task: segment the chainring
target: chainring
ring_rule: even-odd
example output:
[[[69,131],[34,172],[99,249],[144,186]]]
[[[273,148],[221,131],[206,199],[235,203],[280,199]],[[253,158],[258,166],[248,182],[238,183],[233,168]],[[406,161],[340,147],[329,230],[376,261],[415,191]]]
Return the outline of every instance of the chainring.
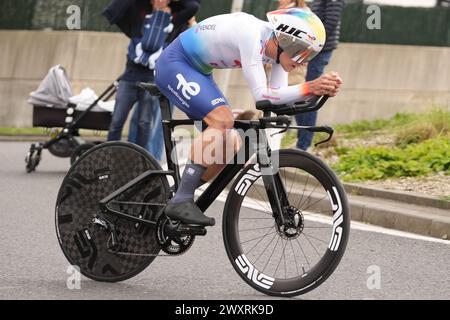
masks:
[[[159,243],[162,250],[169,255],[180,255],[184,253],[190,249],[195,239],[195,236],[188,235],[182,236],[176,234],[176,231],[180,225],[180,222],[176,222],[169,219],[166,215],[162,214],[159,218],[157,223],[156,232],[157,239]]]

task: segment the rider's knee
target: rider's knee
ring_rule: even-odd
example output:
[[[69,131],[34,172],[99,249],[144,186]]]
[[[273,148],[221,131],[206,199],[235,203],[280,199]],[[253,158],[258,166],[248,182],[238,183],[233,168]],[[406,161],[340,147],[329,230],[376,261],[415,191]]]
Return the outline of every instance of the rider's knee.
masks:
[[[208,115],[205,119],[208,124],[208,126],[222,131],[224,132],[227,130],[234,128],[234,118],[232,113],[230,107],[226,106],[222,106],[215,109],[215,110],[208,114]]]
[[[234,121],[229,121],[224,119],[224,120],[220,122],[220,123],[215,129],[220,132],[220,134],[224,140],[228,140],[233,133],[232,133],[234,130]]]
[[[228,117],[224,116],[221,118],[217,118],[210,126],[221,131],[226,132],[226,131],[234,128],[234,120],[232,117]]]
[[[234,120],[231,116],[231,118],[224,119],[223,122],[223,129],[228,130],[230,130],[234,128]]]

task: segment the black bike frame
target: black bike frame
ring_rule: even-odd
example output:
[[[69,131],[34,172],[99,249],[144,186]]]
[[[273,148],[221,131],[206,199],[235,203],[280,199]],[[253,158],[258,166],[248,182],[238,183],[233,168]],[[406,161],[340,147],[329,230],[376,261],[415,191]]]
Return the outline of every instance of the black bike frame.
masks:
[[[234,158],[231,163],[225,166],[225,167],[216,178],[202,194],[196,202],[197,205],[204,213],[219,195],[239,172],[255,152],[254,147],[251,153],[252,146],[248,140],[245,139],[244,146]],[[162,112],[163,126],[163,130],[165,142],[168,170],[175,173],[175,191],[178,187],[180,179],[180,175],[176,149],[176,145],[173,139],[172,133],[176,127],[184,125],[195,125],[195,120],[172,120],[170,105],[168,99],[161,95],[160,100],[160,104]],[[251,128],[251,121],[235,121],[235,129],[241,129],[245,131]],[[242,152],[245,152],[244,156],[245,162],[240,164],[237,160],[242,158]]]
[[[328,127],[290,126],[290,121],[286,116],[270,117],[270,113],[291,115],[320,109],[327,100],[329,96],[322,96],[315,99],[311,102],[298,105],[273,108],[269,100],[257,103],[257,108],[264,111],[264,117],[259,120],[239,120],[234,122],[234,128],[246,132],[250,129],[255,129],[256,135],[256,142],[249,139],[244,139],[244,144],[231,162],[225,166],[216,178],[199,197],[196,202],[197,206],[204,212],[208,209],[215,200],[250,159],[256,154],[256,161],[260,166],[262,177],[274,218],[279,226],[284,225],[283,209],[289,206],[288,197],[278,170],[274,170],[271,158],[271,151],[264,129],[271,128],[283,129],[280,133],[285,131],[289,128],[294,129],[303,129],[313,132],[324,132],[330,134],[328,139],[318,143],[319,144],[329,141],[333,134],[333,129]],[[109,203],[129,189],[146,180],[156,175],[172,176],[174,180],[174,186],[173,193],[177,190],[181,179],[180,175],[175,142],[172,135],[175,127],[185,125],[195,125],[195,120],[173,120],[169,100],[154,86],[142,83],[138,84],[142,89],[147,90],[153,95],[159,97],[162,119],[168,171],[149,170],[140,175],[100,201],[99,205],[102,212],[112,214],[131,221],[149,225],[155,225],[156,221],[145,220],[108,208]],[[162,208],[166,204],[156,204]],[[135,203],[141,205],[151,205],[144,203]],[[270,124],[276,121],[276,125]]]
[[[100,201],[99,204],[102,212],[110,213],[128,220],[149,225],[154,225],[156,221],[150,221],[131,216],[108,208],[107,204],[129,189],[149,178],[158,175],[171,175],[174,179],[176,191],[180,181],[180,175],[175,143],[173,139],[173,135],[174,128],[184,125],[195,125],[195,120],[172,120],[170,105],[168,99],[161,95],[160,98],[160,104],[163,122],[163,132],[165,144],[168,171],[154,171],[152,170],[145,172],[117,190]],[[257,141],[252,143],[249,139],[244,139],[244,145],[235,156],[231,163],[227,164],[221,172],[200,196],[195,203],[204,213],[220,194],[235,177],[255,153],[262,168],[272,169],[272,164],[270,158],[271,151],[266,139],[265,133],[262,134],[256,129],[257,136]],[[273,211],[273,215],[280,224],[284,222],[281,203],[285,206],[285,202],[287,198],[278,172],[271,175],[263,175],[263,179],[269,200]],[[243,130],[245,132],[252,128],[261,129],[259,121],[245,120],[235,121],[235,128]],[[257,147],[260,138],[263,139],[263,147]]]

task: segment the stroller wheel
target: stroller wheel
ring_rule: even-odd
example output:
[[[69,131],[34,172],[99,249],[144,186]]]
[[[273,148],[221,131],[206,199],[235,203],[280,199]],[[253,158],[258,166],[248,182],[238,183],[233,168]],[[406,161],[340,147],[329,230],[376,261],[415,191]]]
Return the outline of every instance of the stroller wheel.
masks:
[[[64,158],[72,157],[71,156],[73,152],[76,148],[78,144],[74,141],[72,141],[66,138],[64,138],[52,144],[48,147],[48,151],[53,155],[57,157]]]
[[[70,162],[72,166],[84,153],[90,149],[95,146],[95,144],[89,143],[85,143],[80,145],[76,148],[75,148],[71,155],[71,156]]]
[[[28,153],[25,159],[26,167],[26,172],[29,173],[33,172],[39,164],[41,157],[41,153],[35,145],[36,144],[32,144]]]
[[[26,171],[27,173],[31,173],[33,170],[31,169],[31,165],[30,158],[31,160],[30,154],[28,154],[25,159],[26,167]]]

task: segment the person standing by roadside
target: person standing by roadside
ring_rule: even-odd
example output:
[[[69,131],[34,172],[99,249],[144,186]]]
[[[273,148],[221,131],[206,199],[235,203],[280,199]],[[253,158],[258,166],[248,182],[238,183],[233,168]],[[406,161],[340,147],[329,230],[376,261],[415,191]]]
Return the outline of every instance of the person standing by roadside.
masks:
[[[193,25],[195,21],[194,17],[200,7],[200,0],[172,0],[169,4],[172,15],[172,22],[174,26],[173,30],[167,37],[165,41],[164,48],[170,44],[180,34]],[[160,160],[161,162],[164,148],[164,143],[161,112],[158,98],[152,96],[152,106],[150,120],[151,121],[149,139],[146,148],[159,162]],[[137,141],[137,133],[139,126],[139,115],[141,112],[141,108],[139,102],[134,109],[132,118],[130,124],[128,139],[129,142],[136,143]]]
[[[308,63],[306,78],[306,81],[311,81],[320,77],[323,73],[326,66],[329,62],[333,52],[337,47],[339,40],[340,33],[341,15],[345,4],[345,0],[314,0],[311,9],[321,20],[325,26],[327,38],[323,49],[313,60]],[[313,133],[305,130],[299,130],[298,135],[297,148],[306,151],[311,145],[313,137]],[[317,112],[310,112],[296,115],[297,126],[312,126],[316,125],[317,117]]]
[[[130,111],[135,102],[139,101],[141,106],[138,116],[138,125],[135,143],[142,147],[147,147],[150,133],[152,109],[158,108],[150,94],[136,86],[136,82],[154,82],[154,66],[157,56],[161,52],[165,39],[172,29],[170,8],[168,6],[170,0],[115,0],[102,12],[112,24],[116,24],[131,39],[128,49],[126,68],[120,79],[116,96],[116,103],[108,135],[108,141],[121,141],[122,131]]]

